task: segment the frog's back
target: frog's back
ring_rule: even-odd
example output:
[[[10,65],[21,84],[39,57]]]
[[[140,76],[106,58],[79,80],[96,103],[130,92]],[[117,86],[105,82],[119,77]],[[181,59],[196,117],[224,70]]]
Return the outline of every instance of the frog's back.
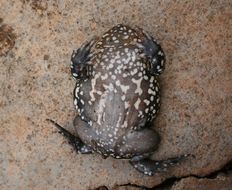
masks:
[[[143,40],[143,36],[139,33],[127,26],[117,25],[103,35],[102,38],[97,41],[95,47],[97,54],[90,62],[93,66],[93,77],[89,80],[85,80],[79,90],[79,97],[84,104],[83,110],[87,118],[91,118],[91,127],[95,128],[96,134],[102,142],[109,142],[109,136],[113,148],[116,145],[119,139],[123,138],[123,135],[130,130],[142,127],[148,122],[152,120],[160,106],[159,97],[159,89],[156,77],[149,74],[148,69],[147,59],[139,55],[139,50],[136,44],[137,42],[139,43]]]

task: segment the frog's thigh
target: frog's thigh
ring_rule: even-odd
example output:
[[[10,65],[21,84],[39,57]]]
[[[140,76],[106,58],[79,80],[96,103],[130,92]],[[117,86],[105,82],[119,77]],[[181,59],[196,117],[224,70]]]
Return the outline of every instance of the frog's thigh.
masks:
[[[137,154],[137,155],[145,153],[150,153],[157,149],[157,147],[160,141],[160,137],[159,137],[158,133],[151,129],[147,128],[141,130],[135,131],[137,130],[129,132],[123,139],[121,143],[120,150],[121,153],[130,154]]]
[[[95,132],[90,125],[86,122],[82,120],[81,119],[79,116],[76,116],[73,122],[75,128],[78,135],[82,140],[83,141],[88,144],[90,144],[92,141],[97,139],[96,133]]]

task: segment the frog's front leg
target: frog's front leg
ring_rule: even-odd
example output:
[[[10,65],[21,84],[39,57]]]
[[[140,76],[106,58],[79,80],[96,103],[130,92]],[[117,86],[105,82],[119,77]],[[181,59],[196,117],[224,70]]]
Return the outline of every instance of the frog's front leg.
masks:
[[[91,48],[94,46],[95,42],[95,40],[93,39],[89,42],[87,42],[83,44],[80,48],[74,51],[71,57],[71,73],[74,78],[78,80],[83,80],[88,78],[92,76],[92,65],[88,63],[95,53],[91,52]]]
[[[83,107],[84,105],[83,100],[80,99],[79,94],[79,90],[84,80],[86,80],[90,78],[93,74],[93,68],[91,62],[90,64],[90,60],[95,56],[95,52],[91,52],[91,48],[94,46],[95,42],[95,41],[93,38],[92,40],[83,44],[78,50],[74,51],[71,57],[71,73],[73,77],[77,80],[76,85],[74,91],[74,105],[79,114],[80,115],[82,120],[86,122],[90,122],[90,121],[86,115],[85,115]]]
[[[159,75],[164,71],[165,67],[165,56],[164,52],[159,44],[155,41],[153,37],[151,36],[145,31],[139,28],[137,28],[138,31],[143,34],[144,38],[143,38],[142,42],[139,43],[138,41],[137,45],[138,47],[143,50],[141,55],[147,58],[150,64],[148,68],[150,73],[155,75]]]
[[[87,145],[83,143],[79,137],[72,134],[57,123],[54,121],[50,119],[48,119],[46,120],[50,122],[59,130],[59,134],[60,133],[67,139],[69,143],[74,149],[77,153],[87,154],[92,153],[93,153],[93,152],[92,148]]]

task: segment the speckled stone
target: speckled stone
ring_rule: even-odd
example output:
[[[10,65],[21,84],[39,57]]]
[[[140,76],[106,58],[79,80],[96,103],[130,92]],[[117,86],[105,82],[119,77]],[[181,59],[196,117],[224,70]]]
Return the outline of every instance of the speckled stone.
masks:
[[[155,1],[151,0],[141,1],[98,0],[70,1],[0,0],[0,17],[3,23],[12,28],[16,37],[14,45],[5,55],[0,57],[0,146],[0,189],[77,189],[81,190],[92,189],[104,185],[110,188],[116,185],[132,183],[152,187],[173,176],[179,177],[193,174],[203,176],[219,169],[232,158],[232,71],[231,56],[232,6],[230,0],[214,1],[210,0],[200,1]],[[161,111],[154,125],[161,136],[162,140],[158,150],[154,155],[154,159],[163,159],[181,154],[190,153],[196,155],[168,172],[149,177],[139,173],[125,160],[103,159],[98,155],[77,155],[66,142],[45,119],[51,118],[73,131],[70,124],[75,115],[75,111],[72,101],[72,92],[75,82],[70,75],[69,65],[72,51],[94,35],[100,35],[119,22],[133,26],[138,25],[151,33],[161,44],[167,56],[167,69],[161,77],[162,97]]]
[[[1,23],[1,17],[0,20],[0,56],[6,56],[7,53],[14,47],[15,41],[16,36],[15,35],[13,31],[12,27],[9,26]]]
[[[145,188],[141,187],[137,187],[134,185],[133,185],[127,184],[129,185],[117,186],[112,188],[112,190],[145,190]]]
[[[172,190],[194,190],[198,189],[207,190],[232,190],[232,176],[231,174],[228,176],[220,175],[216,178],[212,179],[198,179],[194,177],[189,177],[181,180],[174,185],[171,189]]]

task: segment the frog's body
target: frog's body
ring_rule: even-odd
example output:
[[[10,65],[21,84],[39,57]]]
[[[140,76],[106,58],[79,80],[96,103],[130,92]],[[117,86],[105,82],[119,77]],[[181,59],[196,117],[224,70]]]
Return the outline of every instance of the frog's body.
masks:
[[[159,142],[159,135],[149,127],[160,108],[160,91],[157,77],[164,69],[164,64],[165,60],[164,53],[160,46],[145,32],[138,28],[136,30],[124,25],[117,25],[104,34],[101,38],[86,43],[73,53],[71,67],[72,75],[77,81],[74,91],[74,104],[79,114],[74,121],[74,125],[77,130],[77,136],[72,135],[61,127],[57,125],[58,127],[70,141],[77,151],[83,153],[87,153],[98,152],[105,157],[111,156],[117,158],[123,158],[130,159],[133,166],[144,173],[149,175],[153,175],[155,171],[164,170],[182,157],[159,162],[153,161],[148,158],[155,150]]]

